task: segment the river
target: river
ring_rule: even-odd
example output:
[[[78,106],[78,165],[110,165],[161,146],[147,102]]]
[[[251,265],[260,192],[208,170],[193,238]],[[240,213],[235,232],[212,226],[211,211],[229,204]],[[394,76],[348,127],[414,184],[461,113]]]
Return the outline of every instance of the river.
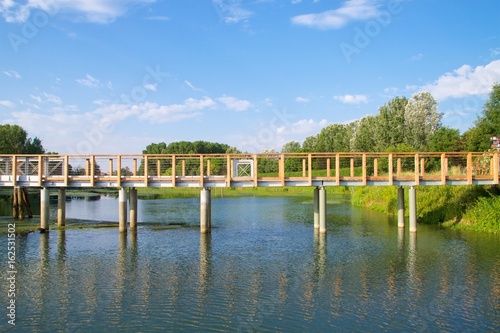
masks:
[[[168,331],[241,332],[496,332],[500,331],[500,235],[458,231],[419,224],[417,235],[398,228],[394,217],[351,206],[348,197],[331,195],[328,200],[327,235],[318,235],[313,229],[313,198],[293,197],[212,198],[212,233],[202,236],[199,231],[199,198],[139,200],[139,226],[136,234],[119,235],[117,228],[91,228],[58,230],[15,237],[16,326],[8,325],[8,279],[7,235],[3,234],[0,267],[2,281],[0,330],[11,332],[164,332]],[[73,200],[67,202],[67,219],[118,221],[117,199],[103,196],[99,201]],[[55,216],[56,206],[51,206],[51,216]],[[0,223],[12,222],[5,216]]]

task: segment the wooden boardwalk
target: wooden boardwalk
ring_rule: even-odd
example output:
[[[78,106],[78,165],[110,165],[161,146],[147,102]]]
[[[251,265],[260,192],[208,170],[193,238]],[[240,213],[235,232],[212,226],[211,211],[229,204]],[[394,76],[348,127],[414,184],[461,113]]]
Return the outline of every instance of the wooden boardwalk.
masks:
[[[150,187],[196,187],[200,188],[223,187],[274,187],[297,186],[360,186],[473,185],[499,184],[499,152],[474,152],[432,153],[428,152],[402,153],[353,153],[302,153],[246,154],[132,155],[127,154],[115,155],[0,155],[0,187],[72,187],[76,188],[89,187],[123,187],[127,188]]]

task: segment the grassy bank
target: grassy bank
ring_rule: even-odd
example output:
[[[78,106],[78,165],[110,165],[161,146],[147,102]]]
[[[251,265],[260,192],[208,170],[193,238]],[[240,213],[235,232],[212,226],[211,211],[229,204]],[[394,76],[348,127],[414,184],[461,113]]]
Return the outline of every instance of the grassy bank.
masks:
[[[461,229],[484,231],[496,233],[500,231],[500,198],[498,188],[491,186],[430,186],[426,187],[417,187],[417,219],[419,223],[434,224]],[[397,191],[395,187],[365,187],[363,188],[351,188],[352,198],[352,203],[357,206],[368,207],[375,210],[391,214],[397,214]],[[405,204],[408,208],[408,198],[407,191],[405,191]]]

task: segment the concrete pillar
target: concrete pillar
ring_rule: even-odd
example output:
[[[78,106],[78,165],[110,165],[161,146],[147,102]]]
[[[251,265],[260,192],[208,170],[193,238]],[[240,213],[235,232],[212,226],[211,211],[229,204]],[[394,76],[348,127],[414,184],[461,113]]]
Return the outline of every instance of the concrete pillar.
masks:
[[[130,204],[129,208],[130,218],[130,230],[134,229],[134,231],[137,227],[137,208],[138,204],[137,191],[135,188],[131,188],[129,192],[129,198]]]
[[[127,232],[127,193],[126,188],[123,187],[119,189],[119,231],[122,232]]]
[[[326,191],[324,187],[319,188],[319,225],[320,233],[326,233],[326,219],[327,211],[326,202],[327,198],[326,195]]]
[[[404,190],[402,186],[401,185],[398,189],[398,227],[403,228],[404,228],[405,224],[405,218],[404,199]]]
[[[207,233],[211,231],[211,193],[210,189],[202,188],[200,196],[200,233]]]
[[[319,189],[317,186],[314,190],[314,204],[313,202],[314,208],[314,229],[319,229]]]
[[[66,200],[66,189],[64,188],[59,188],[58,191],[58,209],[57,214],[58,226],[65,226],[65,220]]]
[[[45,230],[48,231],[49,229],[49,189],[47,188],[42,188],[40,194],[40,228]]]
[[[416,232],[417,230],[417,221],[416,200],[416,191],[414,186],[411,186],[409,192],[409,228],[410,232]]]

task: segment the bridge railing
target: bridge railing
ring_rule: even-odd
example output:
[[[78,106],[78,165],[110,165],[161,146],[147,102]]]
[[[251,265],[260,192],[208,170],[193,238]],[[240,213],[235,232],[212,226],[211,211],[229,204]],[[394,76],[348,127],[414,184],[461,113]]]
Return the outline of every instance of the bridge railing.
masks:
[[[366,153],[350,152],[346,153],[217,154],[202,154],[152,155],[135,154],[107,155],[0,155],[0,186],[123,186],[163,186],[167,187],[186,186],[200,187],[211,186],[237,186],[241,183],[245,186],[309,186],[318,184],[335,185],[349,184],[358,185],[376,184],[387,185],[410,183],[417,185],[421,183],[436,184],[471,184],[483,182],[499,184],[499,152],[466,152],[436,153],[426,152]]]

